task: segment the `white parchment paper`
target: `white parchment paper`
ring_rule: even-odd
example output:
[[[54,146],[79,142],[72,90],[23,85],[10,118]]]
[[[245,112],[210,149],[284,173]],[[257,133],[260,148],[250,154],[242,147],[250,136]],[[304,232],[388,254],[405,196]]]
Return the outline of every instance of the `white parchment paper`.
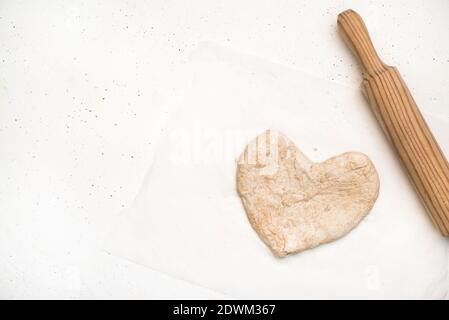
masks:
[[[154,162],[134,203],[123,215],[105,246],[109,252],[171,275],[240,298],[442,298],[447,294],[448,241],[439,235],[427,216],[404,172],[358,88],[340,86],[252,56],[235,52],[207,42],[193,53],[190,63],[193,81],[192,88],[176,111]],[[251,228],[235,188],[236,159],[248,141],[268,128],[278,129],[292,139],[303,152],[316,162],[347,151],[360,151],[370,156],[378,170],[381,181],[380,196],[373,210],[359,226],[342,239],[284,259],[275,258]],[[425,114],[444,150],[449,152],[449,126],[444,120]]]

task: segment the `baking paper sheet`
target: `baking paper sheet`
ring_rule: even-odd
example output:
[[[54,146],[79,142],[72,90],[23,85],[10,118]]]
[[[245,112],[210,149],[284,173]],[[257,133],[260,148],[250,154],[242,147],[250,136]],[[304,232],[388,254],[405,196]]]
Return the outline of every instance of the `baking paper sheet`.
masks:
[[[240,298],[443,298],[447,292],[448,243],[433,227],[405,174],[358,88],[337,85],[249,55],[238,53],[211,43],[204,43],[193,54],[188,66],[192,71],[192,86],[175,113],[134,204],[124,213],[106,245],[106,251],[171,275]],[[381,181],[380,196],[371,213],[353,231],[338,241],[283,259],[275,258],[250,226],[236,190],[235,180],[236,160],[247,142],[268,128],[278,129],[290,137],[304,153],[317,162],[347,151],[359,151],[369,155],[377,168]],[[449,128],[444,120],[425,114],[447,155],[449,150]]]

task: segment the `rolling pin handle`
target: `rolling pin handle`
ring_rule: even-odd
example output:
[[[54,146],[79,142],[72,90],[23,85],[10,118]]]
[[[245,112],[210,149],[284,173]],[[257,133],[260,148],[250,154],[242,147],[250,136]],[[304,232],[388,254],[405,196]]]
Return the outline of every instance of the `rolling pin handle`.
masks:
[[[361,62],[365,77],[369,76],[373,77],[383,72],[390,67],[384,64],[378,55],[373,45],[366,26],[364,22],[358,13],[351,9],[349,9],[339,14],[337,21],[345,41],[351,50],[358,58]]]

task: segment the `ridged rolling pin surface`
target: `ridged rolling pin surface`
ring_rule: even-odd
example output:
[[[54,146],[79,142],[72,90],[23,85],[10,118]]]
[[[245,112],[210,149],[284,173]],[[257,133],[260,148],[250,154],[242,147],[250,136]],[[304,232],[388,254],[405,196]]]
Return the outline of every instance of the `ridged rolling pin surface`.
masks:
[[[432,220],[444,236],[449,236],[449,165],[443,153],[418,108],[405,83],[396,68],[383,63],[375,51],[366,27],[360,15],[351,9],[338,14],[338,24],[349,47],[360,60],[363,68],[363,76],[362,89],[371,106],[376,117],[385,133],[396,150],[425,206]]]

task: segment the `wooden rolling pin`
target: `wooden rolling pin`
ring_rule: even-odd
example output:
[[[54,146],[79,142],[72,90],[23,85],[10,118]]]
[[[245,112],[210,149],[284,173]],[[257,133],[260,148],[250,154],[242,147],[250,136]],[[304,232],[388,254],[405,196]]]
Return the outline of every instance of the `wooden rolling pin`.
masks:
[[[338,23],[343,36],[350,48],[360,60],[363,68],[363,76],[362,89],[371,106],[373,111],[383,130],[396,150],[424,204],[432,220],[444,236],[449,236],[449,164],[425,121],[405,83],[396,68],[383,63],[374,48],[366,27],[360,15],[351,9],[338,14]],[[401,201],[400,189],[398,192],[398,201]]]

